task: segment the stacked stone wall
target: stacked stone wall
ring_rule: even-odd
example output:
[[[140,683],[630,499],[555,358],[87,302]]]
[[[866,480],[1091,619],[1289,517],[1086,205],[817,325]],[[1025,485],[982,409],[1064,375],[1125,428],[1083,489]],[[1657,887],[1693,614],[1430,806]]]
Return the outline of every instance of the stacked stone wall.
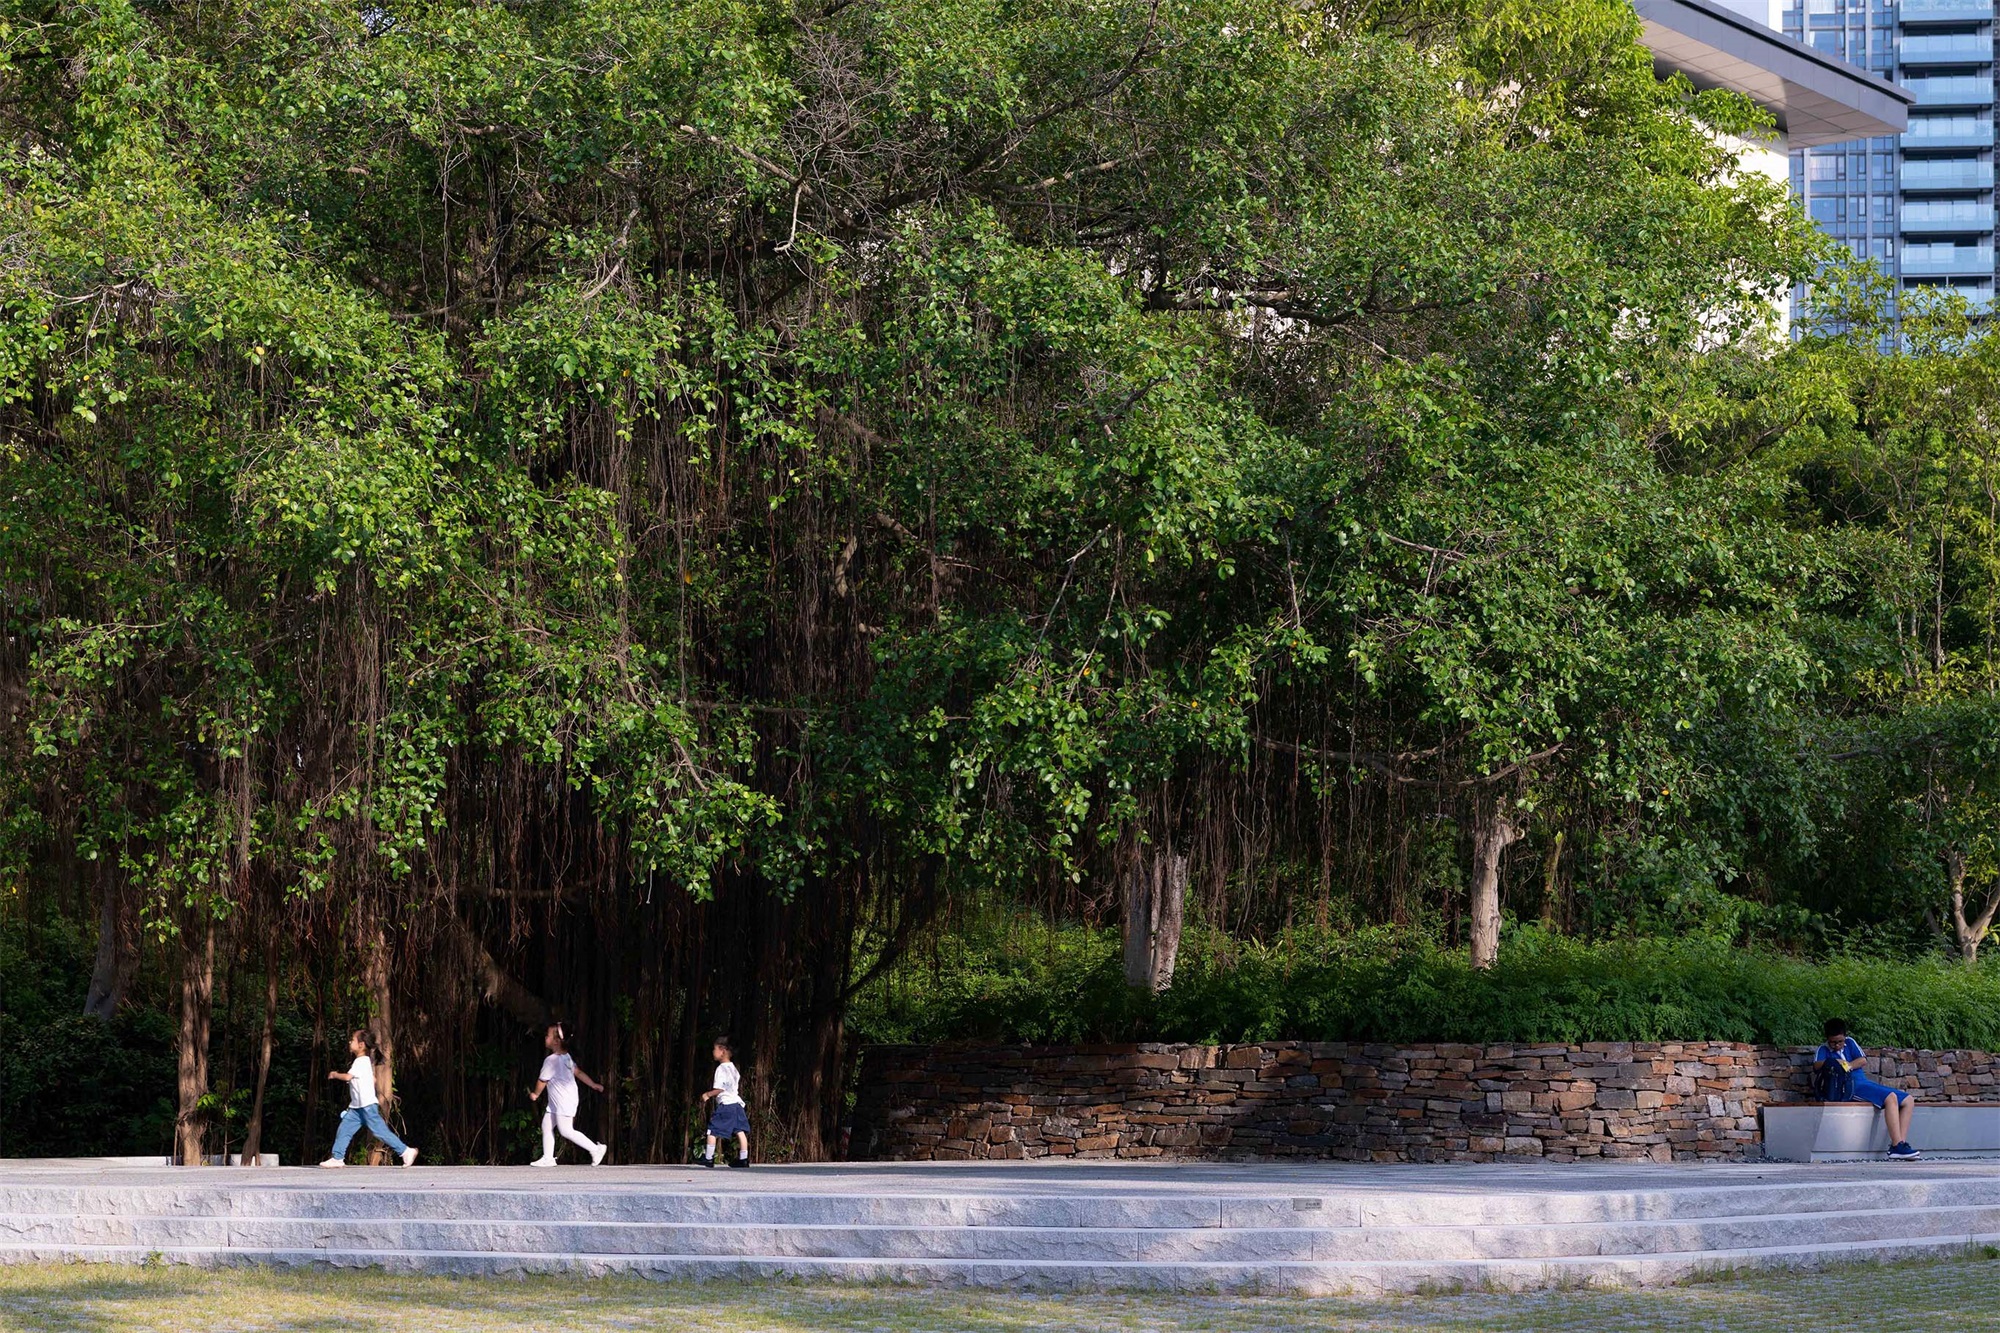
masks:
[[[1228,1046],[1152,1044],[1061,1047],[889,1046],[865,1052],[852,1143],[855,1157],[876,1159],[1171,1158],[1294,1157],[1407,1162],[1586,1159],[1727,1160],[1759,1156],[1759,1113],[1768,1103],[1806,1101],[1810,1050],[1724,1043],[1400,1046],[1338,1043],[1277,1042]],[[1874,1077],[1913,1090],[1924,1103],[1999,1101],[2000,1056],[1980,1051],[1871,1051]]]

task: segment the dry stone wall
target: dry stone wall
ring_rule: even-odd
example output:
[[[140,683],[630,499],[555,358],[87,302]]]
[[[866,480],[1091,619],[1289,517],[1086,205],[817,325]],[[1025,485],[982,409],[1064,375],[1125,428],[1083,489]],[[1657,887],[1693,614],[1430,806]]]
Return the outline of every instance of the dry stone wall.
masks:
[[[1673,1160],[1754,1158],[1759,1155],[1759,1111],[1768,1103],[1806,1100],[1810,1050],[1722,1043],[1394,1046],[1366,1044],[1278,1042],[1229,1046],[1154,1044],[1063,1047],[885,1046],[865,1052],[852,1143],[856,1158],[927,1159],[1303,1157],[1412,1162],[1606,1158]],[[1932,1103],[1999,1101],[2000,1058],[1986,1051],[1871,1051],[1872,1072]]]

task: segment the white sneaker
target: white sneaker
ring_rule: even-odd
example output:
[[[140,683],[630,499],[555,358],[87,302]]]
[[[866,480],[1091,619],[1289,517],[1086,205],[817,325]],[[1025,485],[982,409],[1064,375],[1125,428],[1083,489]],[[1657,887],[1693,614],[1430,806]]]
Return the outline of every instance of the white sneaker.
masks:
[[[414,1147],[406,1147],[400,1156],[402,1165],[406,1167],[411,1167],[418,1158],[418,1150]]]
[[[558,1165],[556,1158],[551,1157],[542,1157],[530,1162],[529,1166],[535,1168],[552,1168]]]
[[[328,1169],[343,1168],[346,1166],[345,1159],[330,1157],[320,1162],[319,1167]]]
[[[591,1150],[591,1166],[601,1165],[608,1151],[608,1144],[598,1143]]]

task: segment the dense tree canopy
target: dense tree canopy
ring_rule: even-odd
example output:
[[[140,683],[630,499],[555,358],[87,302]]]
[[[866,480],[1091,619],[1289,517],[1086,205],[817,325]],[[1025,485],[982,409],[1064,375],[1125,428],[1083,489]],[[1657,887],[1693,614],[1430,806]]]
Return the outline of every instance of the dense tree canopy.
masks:
[[[108,1014],[149,958],[178,996],[181,1148],[203,1143],[215,967],[266,980],[264,1064],[281,981],[318,1026],[370,1013],[450,1156],[500,1152],[498,1092],[524,1027],[556,1011],[582,1020],[590,1063],[612,1070],[614,1139],[629,1157],[674,1152],[709,1030],[738,1031],[760,1105],[804,1156],[835,1150],[850,998],[958,899],[1004,893],[1060,913],[1128,920],[1136,980],[1165,983],[1182,908],[1251,934],[1301,917],[1431,922],[1491,958],[1504,901],[1581,932],[1867,909],[1899,875],[1903,922],[1997,880],[1986,809],[1996,576],[1991,351],[1944,310],[1934,339],[1887,352],[1865,309],[1787,349],[1773,303],[1822,258],[1781,187],[1739,169],[1727,136],[1764,127],[1752,106],[1656,77],[1625,0],[1035,0],[525,0],[521,3],[0,3],[0,874],[24,898],[101,923],[90,1006]],[[1893,823],[1895,864],[1853,871],[1859,846]]]

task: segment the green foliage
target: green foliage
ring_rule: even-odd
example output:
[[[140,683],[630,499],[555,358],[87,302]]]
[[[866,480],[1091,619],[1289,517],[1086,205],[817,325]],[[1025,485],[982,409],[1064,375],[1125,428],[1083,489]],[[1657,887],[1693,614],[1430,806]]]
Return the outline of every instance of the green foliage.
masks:
[[[134,1006],[107,1022],[81,1015],[83,981],[90,973],[91,941],[57,923],[31,928],[15,921],[0,925],[0,1157],[91,1155],[164,1155],[172,1150],[173,1023],[158,1010]]]
[[[1775,518],[1767,475],[1665,468],[1650,439],[1685,402],[1700,346],[1751,346],[1811,254],[1802,222],[1714,138],[1756,120],[1742,101],[1656,80],[1622,2],[1433,3],[1414,16],[1341,6],[1317,19],[1270,0],[1183,0],[1151,6],[884,3],[789,15],[720,1],[529,10],[433,3],[382,11],[242,2],[223,21],[120,5],[6,30],[7,65],[35,134],[0,162],[1,200],[21,258],[0,273],[2,399],[17,403],[0,558],[29,645],[23,803],[72,804],[168,930],[190,909],[227,910],[226,881],[258,875],[291,891],[431,874],[470,762],[525,763],[616,828],[629,872],[706,893],[723,869],[790,890],[872,858],[880,875],[935,858],[975,885],[1079,875],[1136,820],[1174,823],[1145,792],[1266,747],[1375,753],[1404,780],[1474,784],[1518,773],[1524,809],[1568,794],[1678,811],[1705,774],[1676,739],[1742,701],[1782,709],[1815,671],[1790,625],[1815,595],[1812,553]],[[808,632],[822,581],[844,589],[837,648]],[[329,639],[355,646],[338,693],[323,684]]]
[[[1985,930],[1977,903],[2000,900],[2000,866],[1991,832],[2000,795],[2000,695],[1996,494],[2000,494],[2000,342],[1972,325],[1964,304],[1944,293],[1904,293],[1893,312],[1879,274],[1837,265],[1823,272],[1804,339],[1779,365],[1781,387],[1761,411],[1796,414],[1780,437],[1771,468],[1791,482],[1795,523],[1846,546],[1850,591],[1817,607],[1806,635],[1825,673],[1819,701],[1785,742],[1817,792],[1801,819],[1824,871],[1803,895],[1816,906],[1861,916],[1941,918],[1960,949],[1976,947]],[[1784,758],[1774,755],[1764,771],[1783,773]],[[1951,900],[1953,886],[1972,902]]]
[[[865,1040],[889,1042],[984,1041],[1047,1043],[1148,1040],[1210,1043],[1275,1040],[1505,1043],[1706,1040],[1812,1045],[1826,1017],[1845,1017],[1864,1045],[1991,1049],[2000,1041],[2000,967],[1846,956],[1811,962],[1700,936],[1586,944],[1525,927],[1509,934],[1495,968],[1475,972],[1462,955],[1405,932],[1329,933],[1298,929],[1266,944],[1243,944],[1206,931],[1192,936],[1171,988],[1154,998],[1124,986],[1116,934],[1077,928],[1049,929],[1018,923],[944,938],[930,959],[912,960],[862,997],[852,1022]]]

